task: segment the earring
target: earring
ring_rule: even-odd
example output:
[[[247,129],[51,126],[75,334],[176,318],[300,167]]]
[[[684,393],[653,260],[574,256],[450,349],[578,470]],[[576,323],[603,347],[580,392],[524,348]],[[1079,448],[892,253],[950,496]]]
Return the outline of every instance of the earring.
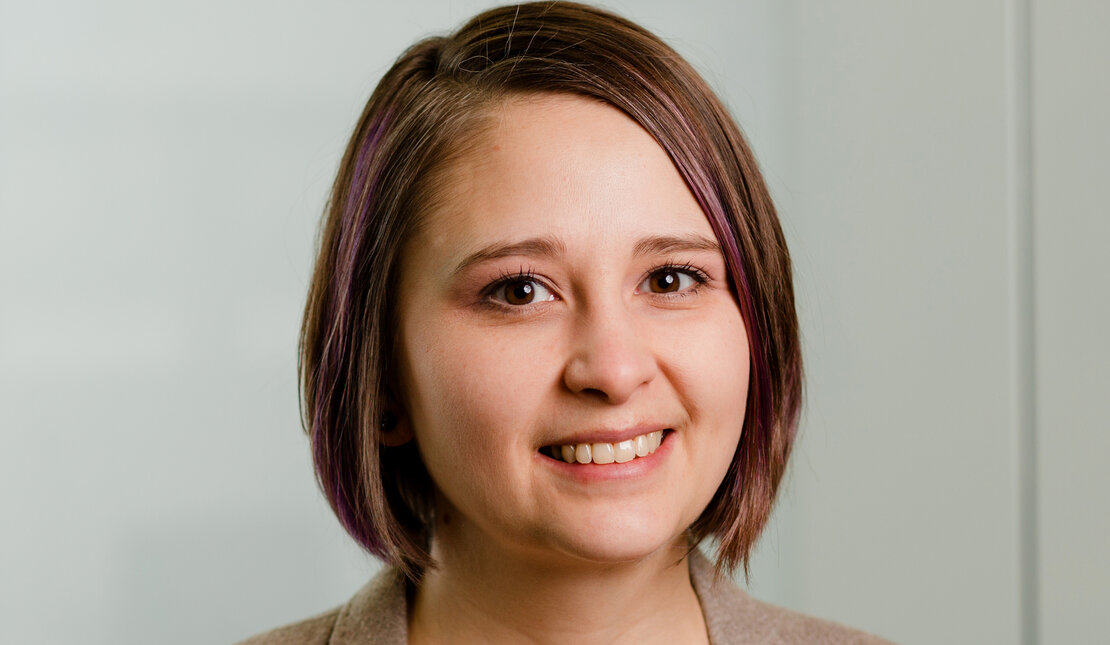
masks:
[[[395,414],[390,411],[386,411],[381,414],[380,421],[380,430],[384,433],[391,431],[397,425],[397,419]]]

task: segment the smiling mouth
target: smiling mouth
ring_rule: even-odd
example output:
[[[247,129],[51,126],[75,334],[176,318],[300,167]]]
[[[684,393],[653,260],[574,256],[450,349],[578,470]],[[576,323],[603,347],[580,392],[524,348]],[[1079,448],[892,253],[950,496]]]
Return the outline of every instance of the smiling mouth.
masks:
[[[625,463],[647,456],[656,451],[667,434],[672,433],[671,428],[642,434],[631,439],[615,443],[582,443],[545,446],[539,452],[550,458],[572,464],[600,464]]]

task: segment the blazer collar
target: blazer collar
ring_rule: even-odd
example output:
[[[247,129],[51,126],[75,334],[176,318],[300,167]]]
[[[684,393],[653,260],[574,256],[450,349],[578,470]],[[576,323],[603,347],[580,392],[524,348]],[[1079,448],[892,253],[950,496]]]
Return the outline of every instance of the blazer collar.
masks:
[[[377,575],[340,609],[329,645],[359,645],[369,642],[382,645],[407,645],[408,612],[405,577],[396,569],[386,569]],[[753,628],[752,619],[757,618],[758,610],[749,597],[729,580],[719,576],[714,567],[700,551],[695,549],[688,557],[691,582],[699,600],[709,633],[710,641],[713,645],[743,645],[766,642],[763,638],[769,635]],[[742,624],[747,629],[737,629]]]

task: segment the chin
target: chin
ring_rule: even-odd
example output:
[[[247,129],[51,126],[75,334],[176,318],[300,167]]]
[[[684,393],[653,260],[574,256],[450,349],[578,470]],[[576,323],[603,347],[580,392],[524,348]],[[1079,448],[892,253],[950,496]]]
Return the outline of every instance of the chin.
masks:
[[[641,520],[637,522],[608,522],[591,524],[572,534],[559,536],[557,550],[583,562],[599,564],[611,564],[632,563],[644,560],[673,549],[682,551],[686,548],[685,525],[681,528],[653,526]]]

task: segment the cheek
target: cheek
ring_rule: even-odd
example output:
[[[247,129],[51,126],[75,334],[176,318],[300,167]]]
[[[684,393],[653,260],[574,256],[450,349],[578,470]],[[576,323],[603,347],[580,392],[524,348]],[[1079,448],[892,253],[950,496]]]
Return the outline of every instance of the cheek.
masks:
[[[738,319],[721,337],[725,340],[716,344],[715,353],[709,352],[718,358],[712,369],[716,374],[716,379],[720,385],[717,390],[721,398],[720,405],[722,410],[737,426],[737,437],[745,415],[750,373],[750,355],[747,336],[742,322]]]
[[[407,335],[403,344],[408,405],[418,442],[429,461],[436,462],[441,457],[487,460],[494,454],[506,451],[529,438],[523,428],[533,416],[533,406],[538,404],[539,372],[535,357],[524,348],[500,338],[494,331],[444,325],[425,332]]]
[[[689,449],[689,466],[704,474],[697,485],[699,506],[694,510],[693,519],[699,515],[725,477],[740,439],[744,422],[749,385],[750,357],[746,332],[738,310],[731,308],[720,312],[696,326],[696,333],[685,334],[684,339],[674,351],[681,363],[680,373],[675,375],[677,389],[692,422]]]
[[[504,522],[514,506],[507,501],[527,488],[527,460],[520,457],[531,453],[532,431],[542,399],[540,372],[526,346],[522,349],[488,330],[446,326],[437,327],[434,333],[412,335],[404,346],[407,402],[419,451],[437,490],[464,516],[472,519],[498,517]]]
[[[670,350],[676,370],[675,378],[691,412],[720,422],[735,421],[738,429],[743,420],[749,383],[750,357],[746,332],[738,310],[733,307],[722,307],[721,311],[706,317],[674,340]]]
[[[701,447],[710,451],[699,460],[705,465],[707,473],[713,473],[706,480],[702,494],[705,503],[698,512],[698,517],[712,499],[720,485],[724,481],[731,466],[743,433],[750,382],[750,353],[747,336],[738,316],[732,332],[718,337],[729,341],[722,342],[717,354],[718,360],[711,370],[716,375],[716,386],[713,391],[714,403],[717,412],[710,424],[716,431],[715,437]]]
[[[715,354],[718,362],[715,366],[716,378],[720,385],[717,390],[720,399],[718,403],[723,415],[724,430],[729,433],[729,439],[734,443],[738,443],[745,416],[750,374],[750,354],[747,335],[738,311],[721,335]]]

